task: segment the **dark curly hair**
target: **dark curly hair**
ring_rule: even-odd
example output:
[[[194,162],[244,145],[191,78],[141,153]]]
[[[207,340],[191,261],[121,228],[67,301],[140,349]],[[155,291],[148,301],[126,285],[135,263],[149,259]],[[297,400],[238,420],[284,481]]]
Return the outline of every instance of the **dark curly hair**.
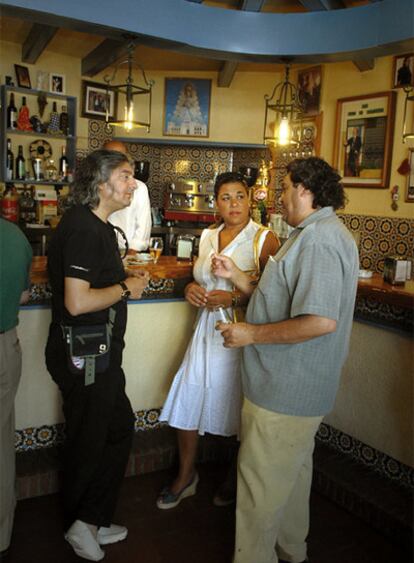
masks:
[[[299,158],[294,160],[288,164],[287,170],[290,175],[291,180],[295,187],[300,183],[314,194],[313,204],[313,208],[332,206],[335,210],[343,208],[346,204],[347,200],[341,180],[341,176],[325,161],[317,157],[311,157],[307,158]]]
[[[246,182],[241,174],[236,172],[226,172],[218,175],[215,182],[214,189],[214,195],[217,200],[220,189],[224,184],[233,183],[239,183],[243,185],[248,194],[248,187]]]
[[[68,195],[62,199],[62,206],[65,210],[75,205],[87,205],[94,210],[99,204],[99,186],[108,181],[113,171],[125,162],[130,163],[128,156],[118,151],[100,149],[94,151],[84,158],[76,168],[74,180],[70,187]]]

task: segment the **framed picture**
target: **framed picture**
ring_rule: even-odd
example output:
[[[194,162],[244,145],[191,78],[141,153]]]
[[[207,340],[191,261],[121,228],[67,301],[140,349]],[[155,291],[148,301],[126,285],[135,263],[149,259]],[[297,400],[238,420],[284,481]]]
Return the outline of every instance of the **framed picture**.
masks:
[[[414,203],[414,149],[409,149],[409,157],[408,157],[410,169],[408,175],[407,173],[407,177],[406,196],[405,201],[408,202]]]
[[[65,85],[66,80],[64,75],[54,73],[50,73],[49,80],[49,88],[50,92],[61,94],[64,94],[66,89],[66,83]]]
[[[106,85],[82,80],[82,117],[86,117],[90,119],[99,119],[106,120],[107,107],[108,109],[109,118],[117,118],[117,92],[109,88],[108,91]]]
[[[407,54],[394,57],[393,78],[393,88],[414,87],[414,53],[409,53],[411,54]]]
[[[29,88],[30,90],[31,86],[31,83],[29,71],[28,67],[23,66],[16,64],[14,65],[17,82],[18,87]]]
[[[337,105],[336,128],[334,146],[334,164],[343,178],[344,185],[351,187],[380,188],[388,187],[392,151],[396,94],[395,92],[383,92],[374,94],[338,99]]]
[[[185,136],[196,137],[209,137],[210,102],[211,94],[211,79],[175,78],[165,78],[165,94],[163,128],[163,135]]]
[[[303,111],[304,115],[318,115],[320,108],[320,104],[322,81],[322,66],[316,66],[298,72],[298,92],[299,100],[303,107]]]
[[[323,113],[322,112],[314,116],[304,116],[302,121],[293,122],[293,138],[301,138],[300,145],[298,150],[304,157],[313,155],[316,156],[320,156],[320,155]]]

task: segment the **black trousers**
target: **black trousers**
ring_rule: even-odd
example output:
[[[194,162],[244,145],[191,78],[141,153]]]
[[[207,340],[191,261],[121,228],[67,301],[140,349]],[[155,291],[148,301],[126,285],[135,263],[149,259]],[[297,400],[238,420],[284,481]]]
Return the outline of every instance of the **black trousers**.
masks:
[[[134,417],[130,402],[125,393],[125,376],[121,367],[123,340],[113,337],[109,369],[101,374],[96,374],[94,385],[84,386],[84,374],[74,375],[67,369],[66,352],[60,325],[51,324],[46,351],[46,361],[48,370],[62,393],[64,414],[66,425],[66,439],[64,447],[64,471],[63,494],[65,528],[69,527],[76,519],[98,526],[110,526],[128,460],[134,427]]]

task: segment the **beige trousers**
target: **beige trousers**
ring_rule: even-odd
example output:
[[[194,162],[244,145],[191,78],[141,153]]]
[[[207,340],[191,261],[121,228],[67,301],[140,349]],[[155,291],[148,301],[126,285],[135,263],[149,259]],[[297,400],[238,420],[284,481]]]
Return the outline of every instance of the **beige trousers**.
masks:
[[[15,488],[15,431],[14,402],[21,374],[21,350],[16,329],[12,329],[0,335],[0,456],[1,460],[0,465],[0,551],[7,549],[10,545],[16,501]]]
[[[280,414],[259,407],[245,399],[242,410],[241,441],[238,462],[238,478],[236,520],[236,533],[234,563],[275,563],[279,561],[278,556],[293,563],[300,563],[306,559],[307,552],[306,539],[309,528],[309,500],[312,476],[312,457],[314,446],[314,438],[323,417],[303,417]]]

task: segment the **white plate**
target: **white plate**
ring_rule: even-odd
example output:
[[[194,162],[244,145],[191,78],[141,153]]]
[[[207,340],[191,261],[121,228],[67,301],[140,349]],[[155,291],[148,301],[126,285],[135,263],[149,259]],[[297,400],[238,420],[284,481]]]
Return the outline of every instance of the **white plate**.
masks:
[[[359,278],[368,279],[372,277],[373,273],[372,271],[368,270],[361,269],[360,271],[359,269]]]
[[[152,257],[151,256],[149,253],[139,253],[136,255],[136,259],[140,261],[152,261]]]

